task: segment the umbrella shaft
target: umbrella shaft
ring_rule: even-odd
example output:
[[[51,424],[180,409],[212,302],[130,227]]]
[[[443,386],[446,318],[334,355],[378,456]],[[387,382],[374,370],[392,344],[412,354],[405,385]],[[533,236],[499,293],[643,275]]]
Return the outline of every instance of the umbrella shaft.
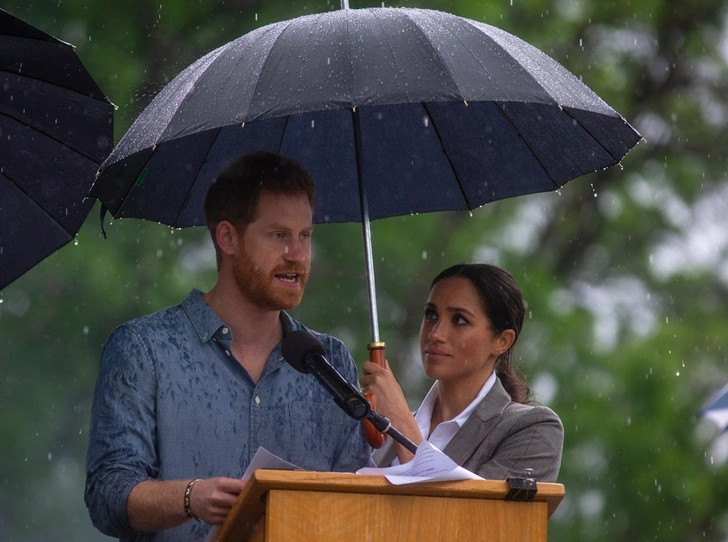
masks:
[[[379,330],[377,309],[376,290],[372,248],[370,223],[366,189],[363,176],[361,131],[359,115],[358,109],[354,108],[352,112],[355,141],[356,162],[360,201],[364,245],[370,310],[370,317],[372,333],[372,342],[379,342]]]

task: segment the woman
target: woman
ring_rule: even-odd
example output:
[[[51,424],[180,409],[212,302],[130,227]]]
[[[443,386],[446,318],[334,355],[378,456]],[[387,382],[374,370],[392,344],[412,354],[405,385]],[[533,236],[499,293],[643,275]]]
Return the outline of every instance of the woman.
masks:
[[[500,479],[520,475],[526,467],[533,470],[531,477],[543,482],[555,482],[559,471],[563,444],[563,427],[557,415],[547,407],[527,405],[531,390],[512,367],[512,349],[520,333],[524,319],[525,307],[520,289],[511,275],[498,267],[486,264],[460,264],[444,270],[432,282],[420,331],[420,350],[425,373],[436,381],[414,416],[410,411],[401,389],[388,367],[383,368],[371,362],[364,363],[360,381],[366,392],[377,395],[377,410],[389,418],[393,426],[418,445],[426,439],[463,467],[487,479]],[[379,467],[408,462],[414,455],[390,438],[385,446],[373,455]]]

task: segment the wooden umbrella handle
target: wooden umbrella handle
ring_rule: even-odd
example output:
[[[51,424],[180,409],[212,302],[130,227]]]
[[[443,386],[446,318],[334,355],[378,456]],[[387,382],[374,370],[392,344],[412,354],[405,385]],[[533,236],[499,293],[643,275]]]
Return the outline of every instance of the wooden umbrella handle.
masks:
[[[377,449],[382,447],[386,441],[387,435],[378,431],[368,420],[363,420],[365,434],[368,442],[371,447]],[[382,367],[386,367],[385,360],[385,352],[386,344],[383,342],[374,342],[367,345],[370,355],[370,361],[377,364]],[[375,411],[377,407],[376,395],[372,394],[364,394],[364,396]]]

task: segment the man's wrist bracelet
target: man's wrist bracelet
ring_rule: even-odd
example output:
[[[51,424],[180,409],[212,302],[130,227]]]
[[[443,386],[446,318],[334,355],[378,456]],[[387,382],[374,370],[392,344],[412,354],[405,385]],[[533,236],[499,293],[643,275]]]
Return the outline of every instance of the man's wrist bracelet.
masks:
[[[185,491],[184,496],[184,511],[187,517],[191,518],[197,521],[200,521],[200,519],[192,513],[190,505],[190,496],[192,488],[194,484],[203,480],[199,479],[192,479],[188,484]]]

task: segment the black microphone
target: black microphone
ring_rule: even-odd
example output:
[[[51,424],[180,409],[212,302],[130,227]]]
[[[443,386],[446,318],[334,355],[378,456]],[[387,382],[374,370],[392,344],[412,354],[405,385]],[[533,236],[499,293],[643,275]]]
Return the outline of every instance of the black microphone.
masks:
[[[357,420],[361,420],[367,417],[371,409],[363,395],[346,380],[327,360],[325,356],[326,352],[322,344],[318,340],[305,330],[300,330],[289,333],[284,337],[281,347],[283,357],[294,369],[305,374],[311,373],[332,396],[334,400],[348,415]]]
[[[306,374],[312,374],[318,381],[331,395],[339,407],[356,420],[368,419],[378,431],[389,434],[395,440],[415,454],[417,448],[415,444],[394,428],[386,417],[372,410],[368,402],[361,393],[344,378],[327,360],[325,356],[326,352],[320,341],[304,330],[298,330],[287,334],[282,341],[281,348],[282,354],[287,363],[300,372]]]

